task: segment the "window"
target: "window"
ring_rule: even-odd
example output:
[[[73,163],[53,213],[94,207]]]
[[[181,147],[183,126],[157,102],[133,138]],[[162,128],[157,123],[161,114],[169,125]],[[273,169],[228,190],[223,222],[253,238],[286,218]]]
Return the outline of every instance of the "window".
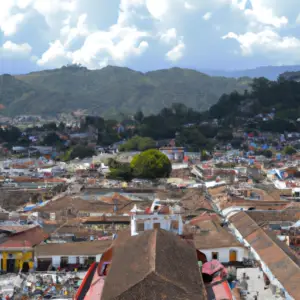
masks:
[[[144,231],[144,223],[140,222],[141,223],[137,223],[137,231],[140,232]]]
[[[214,259],[218,260],[219,254],[218,252],[212,252],[212,259]]]
[[[153,225],[153,229],[160,229],[161,228],[160,223],[154,223]]]

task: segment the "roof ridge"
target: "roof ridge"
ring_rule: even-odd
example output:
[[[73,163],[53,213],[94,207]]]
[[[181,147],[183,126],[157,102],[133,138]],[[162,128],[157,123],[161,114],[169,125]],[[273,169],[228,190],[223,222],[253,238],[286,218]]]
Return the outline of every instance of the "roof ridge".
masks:
[[[256,221],[251,218],[247,213],[243,212],[239,212],[240,214],[244,214],[244,218],[246,216],[252,220],[257,226],[257,229],[253,231],[245,237],[242,238],[245,239],[250,235],[256,231],[260,230],[271,243],[277,247],[279,251],[281,251],[284,255],[284,256],[288,258],[288,260],[292,262],[292,264],[294,264],[300,271],[300,266],[287,254],[286,253],[277,243],[272,240],[272,239],[265,230],[260,227],[256,222]],[[250,245],[252,248],[251,244]],[[260,255],[259,256],[260,258]]]
[[[153,262],[149,261],[151,267],[151,271],[156,273],[156,260],[157,244],[157,234],[159,229],[154,229],[154,231],[150,234],[153,235],[153,245],[152,250],[150,254],[151,254],[150,261],[152,258]],[[153,252],[154,250],[154,254]]]

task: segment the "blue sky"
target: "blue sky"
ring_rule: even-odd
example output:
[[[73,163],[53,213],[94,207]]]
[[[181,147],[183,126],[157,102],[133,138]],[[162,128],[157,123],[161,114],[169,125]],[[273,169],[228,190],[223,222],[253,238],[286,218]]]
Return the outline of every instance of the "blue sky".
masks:
[[[144,71],[175,66],[199,69],[238,69],[253,68],[264,65],[283,65],[300,64],[300,9],[299,0],[95,0],[2,0],[0,6],[0,73],[25,73],[37,70],[60,67],[69,63],[79,63],[91,69],[97,69],[109,65],[125,66],[138,70]]]

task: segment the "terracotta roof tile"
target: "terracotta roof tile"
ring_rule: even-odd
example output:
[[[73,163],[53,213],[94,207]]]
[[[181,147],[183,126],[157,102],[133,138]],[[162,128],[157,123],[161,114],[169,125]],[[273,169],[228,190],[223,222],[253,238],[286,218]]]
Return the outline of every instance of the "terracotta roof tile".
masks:
[[[141,300],[156,300],[167,299],[196,300],[206,299],[206,293],[197,263],[196,252],[194,248],[174,234],[163,230],[147,231],[137,236],[131,237],[126,240],[120,236],[121,241],[115,243],[112,263],[110,271],[106,279],[101,300]]]
[[[30,247],[34,247],[34,246],[39,244],[45,240],[48,236],[43,230],[41,227],[37,226],[33,227],[30,228],[30,229],[20,232],[6,238],[5,241],[0,244],[0,249],[9,248]]]
[[[243,237],[259,255],[262,261],[266,264],[273,274],[279,281],[293,298],[298,299],[300,294],[300,268],[290,255],[289,251],[281,246],[279,241],[274,242],[273,238],[268,235],[263,229],[259,227],[253,219],[245,212],[239,212],[230,218],[230,221],[240,233]]]
[[[35,253],[37,257],[60,256],[71,256],[92,255],[90,256],[101,254],[112,245],[112,240],[102,240],[100,241],[74,242],[72,243],[55,243],[43,244],[35,247]]]
[[[190,190],[192,191],[188,191],[186,195],[183,197],[182,197],[181,201],[180,201],[184,209],[193,210],[201,208],[212,210],[213,209],[210,203],[205,197],[199,190]]]

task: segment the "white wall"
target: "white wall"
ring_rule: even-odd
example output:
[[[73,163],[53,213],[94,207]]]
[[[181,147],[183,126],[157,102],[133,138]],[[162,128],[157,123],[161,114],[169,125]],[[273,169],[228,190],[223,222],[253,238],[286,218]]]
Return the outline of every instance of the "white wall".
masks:
[[[247,250],[241,247],[227,247],[225,248],[218,248],[204,249],[204,250],[200,248],[198,250],[205,254],[208,261],[212,260],[212,252],[218,252],[218,260],[222,263],[226,263],[230,262],[230,250],[235,250],[237,253],[237,261],[243,261],[244,256],[246,258],[248,257],[247,252]]]
[[[137,220],[143,222],[144,224],[144,230],[152,230],[154,227],[154,223],[160,223],[160,228],[169,231],[173,231],[179,234],[182,234],[183,227],[183,223],[180,215],[162,215],[155,214],[151,215],[133,215],[131,218],[131,235],[136,235],[138,234],[137,229]],[[172,220],[178,221],[178,229],[173,229],[171,228],[171,224]]]

